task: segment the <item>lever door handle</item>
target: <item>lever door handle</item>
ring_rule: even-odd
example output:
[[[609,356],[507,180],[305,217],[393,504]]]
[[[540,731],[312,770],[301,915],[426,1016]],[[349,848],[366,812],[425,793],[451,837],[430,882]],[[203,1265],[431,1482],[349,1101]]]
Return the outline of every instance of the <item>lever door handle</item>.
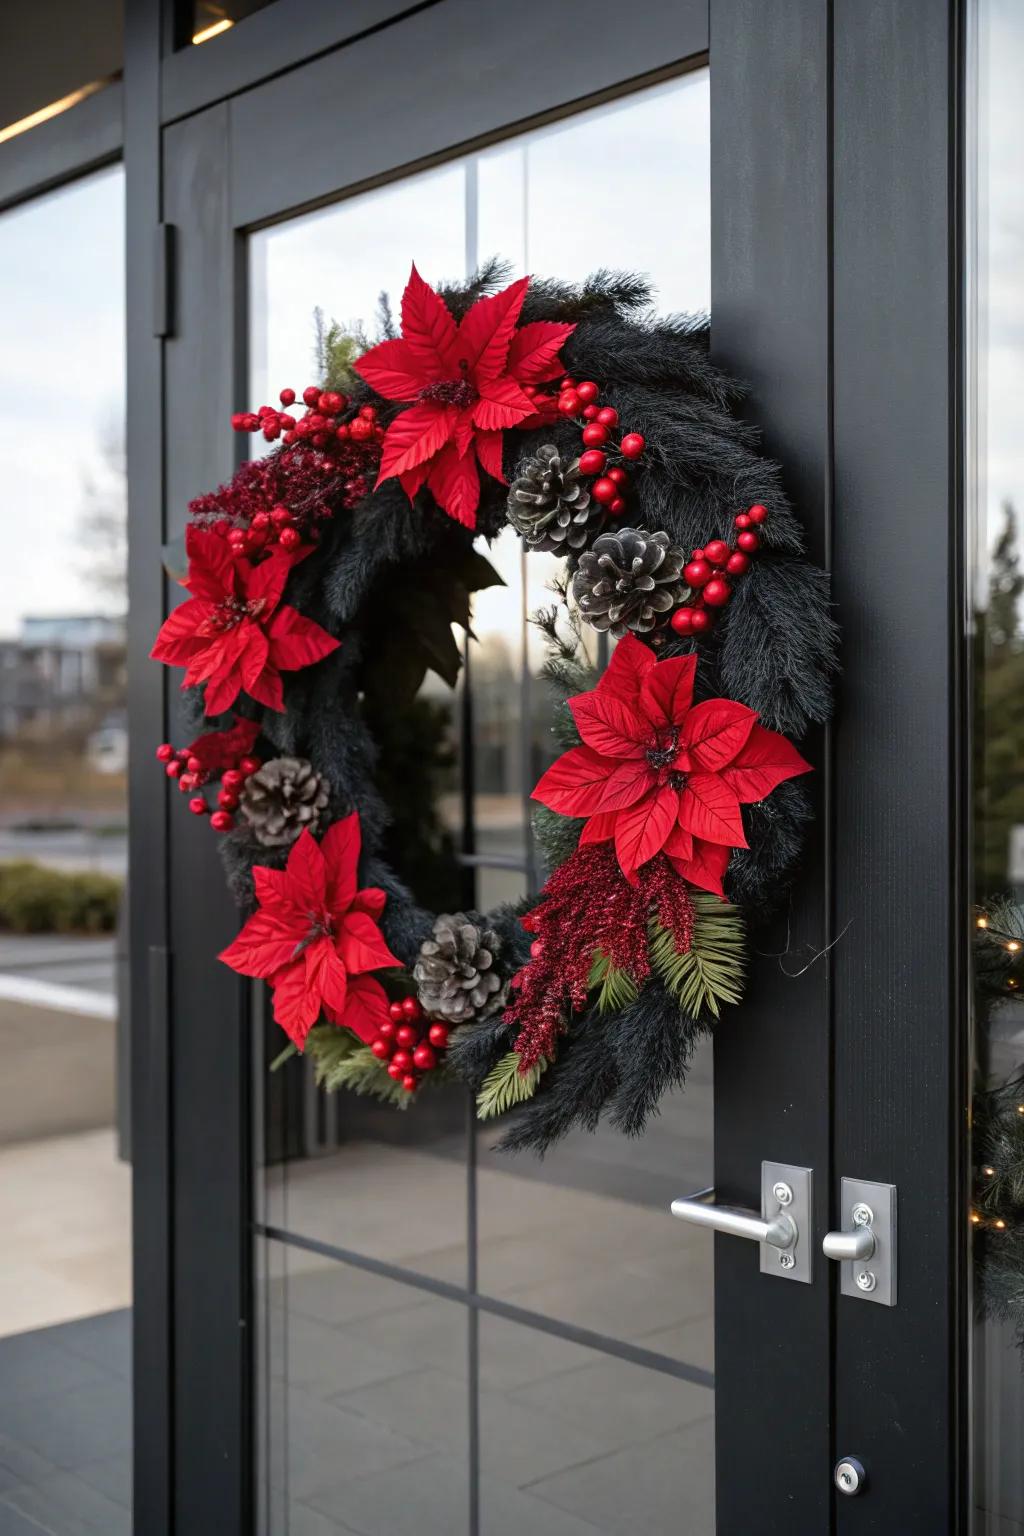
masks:
[[[812,1248],[810,1241],[812,1175],[810,1169],[765,1161],[761,1166],[761,1210],[717,1202],[715,1189],[707,1188],[671,1202],[673,1216],[692,1224],[759,1244],[759,1262],[762,1273],[806,1283],[811,1282]]]
[[[859,1226],[850,1231],[831,1231],[824,1236],[822,1245],[825,1256],[836,1261],[862,1261],[871,1258],[875,1252],[876,1242],[872,1228],[868,1226]]]
[[[671,1202],[671,1214],[692,1224],[711,1228],[720,1232],[767,1244],[782,1251],[791,1248],[796,1244],[797,1228],[791,1217],[783,1210],[773,1219],[764,1219],[755,1211],[748,1208],[716,1204],[715,1188],[709,1188]]]
[[[822,1243],[824,1255],[840,1264],[840,1290],[842,1295],[891,1307],[896,1305],[897,1256],[896,1189],[894,1185],[844,1178],[841,1182],[839,1215],[840,1229],[825,1234]]]

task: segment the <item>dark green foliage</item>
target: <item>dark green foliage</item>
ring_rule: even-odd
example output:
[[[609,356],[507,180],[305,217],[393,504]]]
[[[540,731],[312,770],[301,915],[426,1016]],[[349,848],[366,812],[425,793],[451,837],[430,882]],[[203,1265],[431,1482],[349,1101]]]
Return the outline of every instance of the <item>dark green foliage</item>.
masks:
[[[626,971],[615,966],[608,957],[595,950],[588,983],[597,994],[594,1003],[600,1014],[619,1013],[637,998],[638,986]]]
[[[525,1073],[520,1071],[520,1058],[518,1052],[510,1051],[500,1058],[484,1079],[476,1098],[477,1116],[481,1121],[495,1118],[533,1097],[547,1064],[543,1057]]]
[[[115,930],[123,889],[121,880],[98,872],[52,869],[27,860],[0,864],[0,928],[20,933],[109,933]]]
[[[327,1024],[318,1024],[311,1030],[306,1043],[306,1053],[314,1060],[317,1085],[330,1092],[344,1088],[361,1096],[368,1095],[401,1108],[406,1108],[414,1097],[389,1076],[384,1065],[350,1031]]]
[[[680,953],[671,931],[662,927],[653,915],[649,922],[651,966],[684,1015],[697,1018],[706,1012],[718,1019],[722,1004],[735,1005],[741,1000],[744,965],[744,933],[742,919],[736,908],[705,892],[693,891],[691,897],[695,911],[693,935],[689,949]]]
[[[1024,636],[1020,632],[1019,605],[1024,583],[1020,560],[1018,516],[1012,503],[1003,507],[1004,525],[991,557],[987,600],[977,613],[974,638],[975,720],[973,739],[975,749],[976,829],[975,870],[979,896],[984,898],[1002,890],[1008,882],[1008,856],[1011,828],[1024,823],[1024,781],[1020,761],[1021,742],[1024,738]]]

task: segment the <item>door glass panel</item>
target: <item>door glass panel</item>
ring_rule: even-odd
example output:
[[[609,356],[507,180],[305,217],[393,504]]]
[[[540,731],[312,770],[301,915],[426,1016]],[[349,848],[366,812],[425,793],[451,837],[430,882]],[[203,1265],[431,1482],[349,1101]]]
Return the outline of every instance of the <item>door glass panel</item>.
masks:
[[[1024,1163],[1024,954],[1024,588],[1021,539],[1024,513],[1024,453],[1019,422],[1024,380],[1024,110],[1018,85],[1024,64],[1024,11],[1011,0],[977,0],[971,11],[971,55],[968,78],[970,137],[968,153],[968,380],[967,504],[972,602],[970,648],[973,698],[972,897],[974,904],[974,1009],[975,1081],[972,1203],[968,1215],[974,1259],[975,1326],[973,1344],[974,1466],[974,1536],[1009,1536],[1024,1530],[1024,1468],[1019,1449],[1024,1410],[1024,1203],[1019,1172]]]
[[[0,460],[4,467],[4,569],[0,597],[0,1234],[0,1529],[130,1531],[131,1421],[131,1186],[127,1086],[127,954],[122,902],[127,863],[126,590],[124,223],[124,177],[118,167],[0,216],[0,285],[10,297],[0,322],[0,391],[13,406],[0,416]]]
[[[338,1297],[366,1282],[360,1264],[385,1265],[419,1304],[437,1278],[455,1288],[473,1344],[455,1374],[469,1390],[467,1414],[440,1443],[417,1372],[444,1368],[445,1336],[421,1337],[396,1374],[410,1379],[393,1429],[433,1449],[417,1529],[424,1536],[471,1528],[490,1533],[526,1528],[555,1536],[632,1530],[629,1501],[606,1494],[578,1468],[595,1455],[625,1490],[635,1475],[644,1480],[644,1536],[708,1536],[713,1530],[712,1243],[667,1216],[671,1197],[711,1182],[712,1054],[700,1051],[687,1093],[669,1096],[646,1136],[632,1142],[611,1130],[571,1136],[542,1162],[495,1153],[495,1126],[479,1127],[460,1092],[434,1093],[405,1116],[346,1095],[325,1103],[298,1059],[257,1085],[265,1106],[259,1180],[263,1219],[285,1243],[313,1242],[336,1257]],[[659,312],[706,311],[710,299],[708,72],[698,71],[524,134],[444,166],[259,232],[250,237],[250,398],[258,404],[315,379],[317,335],[335,319],[347,333],[374,339],[381,288],[398,301],[412,260],[432,280],[463,276],[493,254],[507,259],[513,276],[526,271],[578,280],[599,267],[623,267],[650,275]],[[467,667],[454,694],[430,674],[419,696],[435,709],[433,729],[451,743],[451,766],[437,776],[433,809],[447,835],[453,902],[486,908],[539,888],[530,827],[529,791],[555,753],[542,669],[544,645],[527,616],[549,602],[554,559],[524,553],[508,529],[486,551],[506,584],[477,595]],[[264,1470],[269,1532],[285,1532],[289,1497],[280,1495],[284,1386],[272,1369],[265,1374],[261,1409],[268,1435]],[[629,182],[631,217],[616,220],[572,206],[573,239],[566,239],[565,186],[590,177],[597,163],[603,186]],[[455,1522],[445,1502],[453,1486],[444,1469],[468,1423],[469,1513]],[[344,1514],[341,1500],[333,1517],[341,1529],[376,1530],[373,1513]],[[288,1336],[290,1302],[277,1292],[277,1335]],[[281,1050],[272,1028],[262,1042],[263,1065]],[[441,1415],[453,1387],[448,1378],[434,1382]],[[417,1477],[404,1471],[385,1474],[410,1492]],[[336,1394],[348,1390],[344,1359],[339,1361]],[[487,1310],[515,1306],[515,1324]]]

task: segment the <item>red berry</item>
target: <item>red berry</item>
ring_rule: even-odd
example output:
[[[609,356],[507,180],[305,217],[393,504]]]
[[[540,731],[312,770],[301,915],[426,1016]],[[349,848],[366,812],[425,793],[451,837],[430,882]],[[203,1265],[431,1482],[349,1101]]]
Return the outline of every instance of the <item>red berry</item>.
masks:
[[[244,756],[239,763],[239,769],[244,776],[247,777],[256,772],[262,765],[262,761],[258,757],[250,756]]]
[[[387,1059],[391,1053],[391,1047],[386,1039],[379,1036],[371,1043],[370,1049],[372,1053],[377,1059],[382,1060]]]
[[[211,815],[210,822],[211,827],[219,833],[231,830],[234,824],[234,818],[230,813],[224,810],[218,810]]]
[[[247,418],[245,413],[237,412],[232,414],[231,421],[232,429],[237,432],[245,431]]]
[[[222,784],[225,789],[231,792],[234,792],[241,788],[244,781],[244,775],[236,769],[229,769],[222,774]]]
[[[726,564],[726,568],[727,572],[733,575],[742,575],[750,568],[750,560],[746,555],[740,552],[734,552],[730,556]]]
[[[280,425],[277,421],[268,421],[264,422],[263,431],[263,435],[266,441],[275,441],[282,431]]]
[[[745,529],[751,527],[751,517],[746,513],[738,513],[734,519],[735,526],[740,529]]]
[[[349,424],[349,434],[352,440],[359,441],[364,441],[373,435],[373,426],[371,422],[362,417],[358,417]]]
[[[387,1068],[388,1075],[394,1079],[397,1080],[403,1076],[403,1069],[395,1064],[393,1058]]]
[[[628,484],[628,472],[620,466],[615,466],[608,471],[608,477],[621,487]]]
[[[760,542],[757,533],[752,530],[747,530],[740,533],[737,537],[737,544],[741,550],[747,553],[751,553],[757,550]]]
[[[618,424],[619,418],[618,412],[614,408],[606,406],[600,409],[596,418],[600,424],[610,427]]]
[[[584,407],[581,413],[584,421],[590,422],[595,421],[599,413],[597,405],[589,404]]]
[[[412,1065],[412,1055],[408,1050],[400,1048],[395,1051],[392,1057],[392,1064],[397,1067],[402,1072],[408,1071]]]
[[[183,765],[179,760],[175,759],[166,762],[165,772],[170,779],[177,779],[183,770]]]
[[[201,796],[197,796],[189,799],[189,808],[190,812],[196,815],[205,815],[208,810],[207,801]]]
[[[309,385],[303,391],[302,398],[307,407],[312,408],[317,405],[321,392],[319,387],[315,385]]]
[[[575,416],[580,409],[581,403],[578,395],[575,390],[567,390],[558,396],[557,407],[561,414],[569,416]]]
[[[428,1035],[430,1044],[439,1049],[443,1049],[447,1047],[449,1030],[446,1025],[439,1023],[433,1023],[430,1027]]]
[[[324,448],[328,441],[328,433],[322,430],[313,433],[310,440],[313,446],[319,449]]]
[[[291,513],[287,507],[279,504],[272,509],[270,513],[270,520],[275,527],[289,526],[292,520]]]
[[[422,1071],[432,1070],[436,1064],[435,1053],[429,1044],[423,1043],[417,1046],[413,1054],[413,1061],[415,1066]]]
[[[402,1086],[406,1092],[411,1093],[415,1091],[418,1085],[418,1080],[414,1074],[408,1073],[402,1077]]]
[[[618,517],[622,515],[626,509],[626,501],[620,496],[616,496],[614,500],[608,505],[608,511],[611,516]]]
[[[532,958],[538,958],[542,956],[545,949],[545,945],[543,939],[535,939],[530,946],[530,954]]]
[[[598,398],[599,392],[599,387],[594,381],[586,380],[579,383],[576,387],[576,391],[581,401],[587,404],[593,403]]]
[[[722,565],[728,558],[730,552],[729,547],[723,540],[715,539],[708,542],[705,546],[704,553],[705,559],[716,565]]]
[[[732,589],[724,579],[717,576],[707,582],[703,589],[703,596],[705,603],[713,607],[722,607],[728,602],[732,594]]]
[[[408,996],[402,1000],[401,1006],[403,1015],[406,1019],[415,1021],[422,1017],[422,1009],[417,999],[412,996]]]
[[[606,455],[597,448],[587,449],[580,457],[579,468],[583,474],[599,474],[606,468]]]
[[[635,459],[639,457],[645,448],[645,439],[640,433],[629,433],[624,436],[620,444],[620,451],[626,458]]]
[[[350,438],[350,428],[348,423],[341,423],[336,427],[335,434],[338,439],[343,440]]]
[[[560,387],[562,391],[573,390],[577,387],[575,379],[566,374],[561,383]]]
[[[600,504],[608,506],[618,497],[618,488],[614,481],[607,477],[601,477],[594,482],[591,493],[596,501]]]
[[[336,391],[327,391],[319,396],[318,404],[320,411],[329,416],[337,414],[342,406],[342,397]]]
[[[763,504],[755,504],[748,508],[748,514],[750,518],[754,523],[759,524],[764,522],[768,515],[768,510]]]
[[[164,762],[168,762],[174,758],[175,754],[175,750],[172,744],[168,743],[164,743],[157,747],[155,755],[158,760]]]
[[[695,633],[701,633],[710,629],[712,621],[712,616],[705,608],[701,608],[692,610],[691,630]]]
[[[406,1048],[411,1047],[417,1044],[419,1036],[418,1030],[412,1025],[408,1023],[403,1023],[397,1028],[395,1038],[399,1046]]]
[[[358,418],[372,422],[376,421],[377,413],[377,408],[370,404],[365,404],[358,409]]]
[[[268,530],[271,526],[271,520],[269,515],[265,512],[258,512],[252,519],[250,526],[251,531],[259,533]]]
[[[702,558],[695,558],[683,568],[683,579],[690,588],[702,588],[712,577],[713,573],[711,565]]]
[[[693,627],[692,623],[695,610],[687,607],[676,609],[670,620],[670,625],[674,632],[681,635],[689,634]]]
[[[281,529],[278,541],[281,547],[287,550],[292,550],[298,547],[302,541],[301,535],[295,527],[289,526]]]
[[[223,789],[218,793],[217,802],[219,808],[229,812],[237,809],[239,803],[239,799],[237,795]]]
[[[378,1036],[386,1040],[393,1038],[395,1034],[396,1026],[392,1019],[388,1019],[381,1022],[378,1028]]]
[[[394,1001],[389,1006],[389,1015],[392,1021],[400,1022],[404,1016],[403,1014],[401,1001]]]
[[[203,764],[200,759],[194,756],[190,755],[187,760],[187,768],[189,773],[194,775],[202,771]]]
[[[279,399],[282,405],[289,406],[295,402],[296,396],[294,389],[290,388],[283,388],[279,394]]]
[[[602,446],[608,439],[608,429],[595,422],[590,424],[583,429],[582,438],[585,445],[589,447]]]

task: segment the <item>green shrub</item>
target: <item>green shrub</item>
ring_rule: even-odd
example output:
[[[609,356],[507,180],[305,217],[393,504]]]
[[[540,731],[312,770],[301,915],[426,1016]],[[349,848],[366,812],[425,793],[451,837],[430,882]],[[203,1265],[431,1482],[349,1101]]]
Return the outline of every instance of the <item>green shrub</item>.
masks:
[[[123,883],[111,876],[91,871],[78,872],[53,869],[28,861],[0,862],[0,928],[20,933],[106,933],[115,930]]]

